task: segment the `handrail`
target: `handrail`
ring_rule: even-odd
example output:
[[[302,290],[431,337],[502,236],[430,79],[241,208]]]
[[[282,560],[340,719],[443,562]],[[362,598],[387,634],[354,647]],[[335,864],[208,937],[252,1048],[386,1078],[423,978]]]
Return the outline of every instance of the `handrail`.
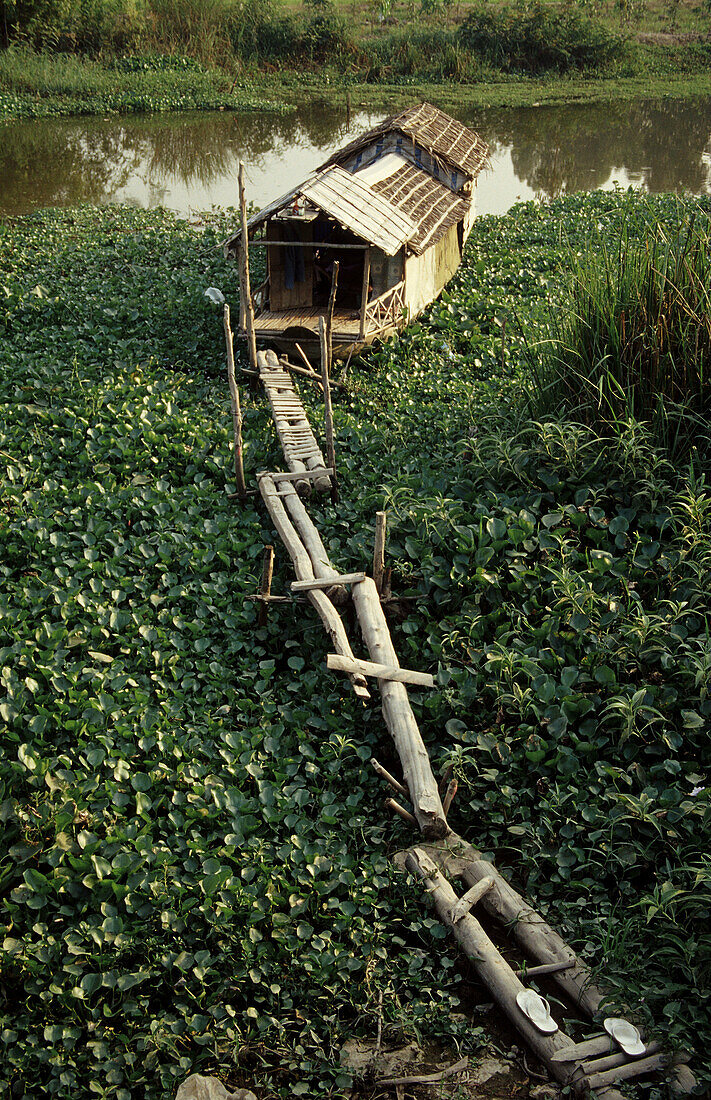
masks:
[[[404,280],[393,287],[367,305],[365,319],[365,332],[380,331],[396,321],[404,306]]]

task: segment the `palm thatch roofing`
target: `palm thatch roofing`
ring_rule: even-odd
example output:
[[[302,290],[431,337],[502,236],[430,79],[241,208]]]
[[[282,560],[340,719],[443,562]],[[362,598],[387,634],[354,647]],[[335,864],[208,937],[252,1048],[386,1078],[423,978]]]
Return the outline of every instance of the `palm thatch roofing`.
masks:
[[[393,131],[400,132],[435,157],[445,161],[470,179],[474,179],[488,161],[488,146],[475,132],[430,104],[424,102],[387,118],[377,126],[361,135],[351,143],[332,155],[322,167],[340,163]]]
[[[380,248],[388,255],[393,255],[417,233],[417,226],[404,210],[399,209],[384,196],[379,195],[356,175],[350,174],[336,165],[317,172],[293,189],[275,200],[249,219],[247,232],[252,232],[275,214],[289,207],[299,196],[363,240]],[[241,232],[226,242],[225,247],[228,254],[235,251],[241,237]]]

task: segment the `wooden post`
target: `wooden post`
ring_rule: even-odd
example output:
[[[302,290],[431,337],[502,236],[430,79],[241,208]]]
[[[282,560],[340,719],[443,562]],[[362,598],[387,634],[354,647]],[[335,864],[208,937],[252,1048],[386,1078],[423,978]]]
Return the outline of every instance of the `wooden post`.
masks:
[[[321,350],[322,383],[324,396],[324,406],[326,441],[326,465],[333,469],[331,499],[334,504],[338,499],[338,482],[336,470],[333,418],[329,377],[330,373],[330,349],[324,317],[319,317],[319,331]]]
[[[339,271],[339,261],[334,261],[332,272],[330,293],[326,321],[326,332],[328,352],[329,375],[331,372],[333,357],[333,353],[332,330]]]
[[[264,550],[260,588],[260,594],[264,597],[269,597],[271,593],[271,587],[273,575],[274,559],[274,549],[272,545],[267,545]],[[267,624],[268,610],[268,601],[264,600],[260,606],[258,622],[259,627],[263,627]]]
[[[252,369],[258,370],[254,319],[254,310],[251,293],[249,266],[249,249],[244,176],[245,177],[244,163],[240,160],[239,169],[239,193],[242,233],[241,246],[240,285],[244,312],[250,362]]]
[[[223,313],[223,324],[225,335],[227,359],[227,370],[233,422],[234,438],[234,466],[238,497],[244,501],[247,496],[247,491],[244,474],[243,464],[242,419],[239,392],[236,385],[233,345],[233,339],[230,322],[230,306],[225,302]]]
[[[383,595],[382,594],[384,569],[385,561],[385,548],[387,513],[384,511],[377,511],[376,516],[375,539],[373,561],[373,579],[379,596]]]
[[[366,318],[370,280],[370,246],[365,250],[361,300],[361,313],[359,335],[359,339],[363,340],[366,330]]]

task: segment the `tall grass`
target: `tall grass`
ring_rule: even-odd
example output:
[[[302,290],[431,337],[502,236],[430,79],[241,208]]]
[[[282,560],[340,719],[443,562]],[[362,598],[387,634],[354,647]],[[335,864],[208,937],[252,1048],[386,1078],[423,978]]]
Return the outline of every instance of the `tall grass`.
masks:
[[[709,445],[708,419],[711,411],[711,219],[700,206],[688,222],[671,225],[653,219],[640,236],[638,226],[625,226],[616,247],[603,237],[591,241],[591,250],[575,266],[567,309],[557,308],[550,342],[536,371],[538,403],[544,407],[561,406],[574,409],[585,422],[607,432],[634,418],[647,423],[657,440],[675,452],[686,449],[694,442]]]

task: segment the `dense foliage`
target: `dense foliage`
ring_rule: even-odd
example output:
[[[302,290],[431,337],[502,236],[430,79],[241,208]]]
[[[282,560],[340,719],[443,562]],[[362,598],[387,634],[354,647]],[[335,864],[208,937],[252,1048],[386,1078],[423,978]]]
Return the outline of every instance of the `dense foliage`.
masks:
[[[631,417],[644,421],[675,456],[684,456],[701,435],[704,440],[711,412],[711,386],[708,369],[711,358],[711,223],[703,213],[686,221],[677,215],[668,225],[649,217],[647,231],[640,233],[640,223],[627,223],[620,238],[611,244],[603,238],[577,265],[567,306],[558,314],[551,343],[541,357],[541,349],[533,349],[531,357],[539,379],[541,407],[568,406],[601,430],[618,430],[619,424]],[[644,218],[644,207],[641,203],[638,218]]]
[[[472,1046],[481,1033],[457,1016],[456,953],[388,857],[410,834],[384,817],[366,762],[373,753],[395,768],[377,705],[363,709],[323,667],[329,641],[307,607],[279,610],[261,630],[249,595],[258,584],[262,545],[275,537],[253,500],[241,511],[230,499],[230,420],[224,382],[221,319],[202,291],[217,284],[234,300],[237,276],[214,249],[231,218],[215,216],[200,231],[163,214],[115,209],[41,213],[2,227],[2,511],[0,521],[1,772],[3,960],[0,1084],[19,1097],[79,1095],[166,1097],[191,1067],[254,1083],[262,1096],[339,1095],[347,1083],[336,1054],[345,1036],[375,1034],[380,991],[387,1037],[421,1033]],[[517,208],[508,218],[479,221],[459,277],[425,319],[353,369],[354,391],[335,406],[342,503],[312,507],[335,564],[347,571],[368,564],[375,509],[389,508],[395,591],[408,596],[392,628],[402,664],[437,671],[437,690],[412,697],[436,766],[455,765],[461,786],[452,824],[503,864],[614,984],[618,1003],[652,1015],[674,1039],[696,1046],[696,1066],[708,1066],[711,877],[707,852],[711,652],[708,635],[711,499],[700,454],[693,467],[674,469],[634,421],[608,441],[570,420],[529,421],[520,401],[525,344],[546,336],[568,249],[583,249],[591,222],[613,237],[639,208],[635,196],[597,195]],[[247,472],[281,462],[262,400],[244,395]],[[670,221],[681,209],[661,198],[652,209]],[[283,591],[291,574],[280,553],[275,590]],[[322,406],[307,392],[312,423],[321,424]]]

